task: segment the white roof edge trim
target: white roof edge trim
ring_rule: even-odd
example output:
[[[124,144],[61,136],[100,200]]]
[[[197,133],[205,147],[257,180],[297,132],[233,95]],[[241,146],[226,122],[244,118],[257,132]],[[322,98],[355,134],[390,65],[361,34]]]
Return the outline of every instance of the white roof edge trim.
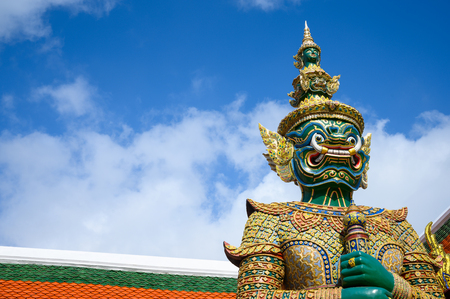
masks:
[[[225,277],[230,277],[237,278],[238,272],[238,268],[233,265],[229,262],[224,261],[193,259],[161,257],[136,255],[104,253],[43,249],[4,246],[0,246],[0,263],[15,263],[66,266],[85,267],[113,270],[118,270],[167,274],[206,276]]]
[[[431,228],[431,232],[434,234],[450,217],[450,205],[448,208],[439,215],[435,221],[433,221],[433,224]],[[420,239],[422,243],[425,243],[426,242],[426,238],[424,232],[422,232],[421,236],[420,234]]]

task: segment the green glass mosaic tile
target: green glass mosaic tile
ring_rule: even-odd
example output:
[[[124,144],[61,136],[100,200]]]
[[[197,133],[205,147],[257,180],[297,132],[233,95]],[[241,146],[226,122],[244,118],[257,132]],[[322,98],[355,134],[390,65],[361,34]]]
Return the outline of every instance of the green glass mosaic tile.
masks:
[[[233,278],[180,275],[162,274],[101,269],[61,266],[51,266],[27,264],[0,264],[0,279],[4,280],[25,281],[81,283],[140,288],[185,291],[210,292],[216,292],[235,293],[237,290],[237,279]]]
[[[450,233],[450,219],[448,219],[437,231],[435,234],[437,242],[441,243]]]

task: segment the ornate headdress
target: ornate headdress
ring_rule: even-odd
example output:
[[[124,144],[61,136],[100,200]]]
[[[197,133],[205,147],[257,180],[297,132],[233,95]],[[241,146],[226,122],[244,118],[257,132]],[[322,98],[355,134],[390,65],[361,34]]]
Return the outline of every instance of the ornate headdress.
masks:
[[[305,20],[305,25],[303,42],[298,52],[294,57],[297,61],[295,64],[297,68],[301,68],[299,77],[295,78],[292,84],[295,90],[287,95],[294,99],[290,101],[291,105],[297,109],[289,113],[280,123],[278,129],[278,133],[284,136],[299,124],[307,120],[323,118],[334,119],[341,119],[352,123],[357,127],[362,135],[364,128],[364,121],[362,115],[354,108],[350,106],[331,99],[333,95],[339,88],[339,81],[340,75],[332,77],[323,70],[318,63],[303,67],[303,60],[302,62],[303,50],[310,48],[315,48],[321,51],[319,46],[314,42],[309,29]]]
[[[306,20],[305,22],[304,36],[303,39],[302,44],[298,51],[297,55],[299,55],[301,56],[304,49],[309,48],[316,48],[319,52],[320,53],[321,52],[321,48],[315,43],[311,35],[310,30],[308,26]]]

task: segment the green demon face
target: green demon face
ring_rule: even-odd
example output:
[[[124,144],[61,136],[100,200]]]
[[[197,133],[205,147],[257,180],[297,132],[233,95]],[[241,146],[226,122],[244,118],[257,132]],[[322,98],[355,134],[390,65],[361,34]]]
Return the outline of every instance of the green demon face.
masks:
[[[285,136],[294,143],[295,152],[291,164],[292,169],[297,180],[301,185],[309,187],[324,186],[335,184],[341,185],[340,187],[356,190],[360,187],[362,175],[369,158],[361,149],[364,143],[363,139],[355,126],[348,122],[340,120],[326,119],[320,119],[307,121],[301,124]]]

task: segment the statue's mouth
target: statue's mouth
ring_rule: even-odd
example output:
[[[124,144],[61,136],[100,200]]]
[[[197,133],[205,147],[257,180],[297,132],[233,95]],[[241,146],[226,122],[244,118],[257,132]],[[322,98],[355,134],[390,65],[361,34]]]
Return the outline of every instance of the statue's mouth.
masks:
[[[310,144],[316,152],[311,154],[310,153],[308,160],[311,166],[318,166],[327,156],[331,159],[344,160],[343,162],[346,163],[350,159],[352,166],[356,169],[358,169],[361,163],[361,158],[357,152],[361,149],[362,145],[361,137],[357,136],[356,141],[353,137],[353,140],[357,143],[353,146],[347,146],[339,145],[341,146],[324,145],[326,144],[318,145],[318,138],[320,142],[320,136],[316,139],[316,133],[311,140]]]
[[[350,155],[348,148],[343,148],[337,147],[339,148],[325,148],[327,149],[326,153],[322,154],[321,152],[315,152],[309,155],[308,157],[308,161],[311,166],[318,166],[327,156],[331,158],[332,157],[339,159],[350,159],[352,166],[357,169],[360,167],[361,163],[361,158],[359,154]]]

